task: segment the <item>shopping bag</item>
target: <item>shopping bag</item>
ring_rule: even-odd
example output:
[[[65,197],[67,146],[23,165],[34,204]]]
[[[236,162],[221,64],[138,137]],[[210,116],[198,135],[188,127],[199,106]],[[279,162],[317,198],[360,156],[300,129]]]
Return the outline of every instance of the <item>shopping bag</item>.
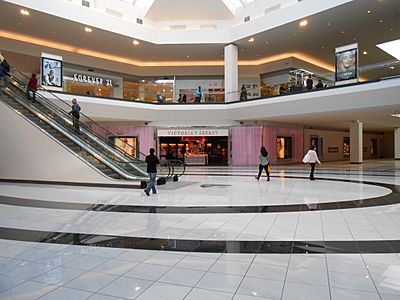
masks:
[[[310,156],[308,152],[304,157],[302,161],[304,163],[308,163],[310,159]]]
[[[269,163],[267,169],[269,174],[270,172],[271,174],[271,167]]]

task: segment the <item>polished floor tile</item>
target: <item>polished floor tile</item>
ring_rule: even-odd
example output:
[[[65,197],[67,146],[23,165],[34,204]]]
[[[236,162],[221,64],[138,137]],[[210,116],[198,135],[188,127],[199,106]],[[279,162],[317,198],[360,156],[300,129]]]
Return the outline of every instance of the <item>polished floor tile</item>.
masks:
[[[318,180],[314,182],[306,181],[309,171],[306,165],[275,166],[271,182],[254,180],[254,167],[191,167],[178,182],[159,187],[159,195],[150,199],[139,190],[100,188],[10,183],[0,183],[0,198],[12,197],[24,200],[18,205],[0,203],[0,299],[14,300],[59,299],[121,300],[126,299],[292,300],[296,299],[319,300],[392,300],[400,298],[400,192],[400,161],[366,161],[363,165],[357,166],[343,162],[323,164],[318,170]],[[28,241],[27,236],[19,241],[10,240],[19,237],[8,230],[41,230],[51,243]],[[94,204],[113,209],[105,211],[61,208],[66,203],[71,205]],[[152,208],[133,212],[123,211],[132,206]],[[60,205],[56,215],[53,208]],[[46,203],[51,203],[54,207],[46,207]],[[221,184],[218,187],[204,184]]]

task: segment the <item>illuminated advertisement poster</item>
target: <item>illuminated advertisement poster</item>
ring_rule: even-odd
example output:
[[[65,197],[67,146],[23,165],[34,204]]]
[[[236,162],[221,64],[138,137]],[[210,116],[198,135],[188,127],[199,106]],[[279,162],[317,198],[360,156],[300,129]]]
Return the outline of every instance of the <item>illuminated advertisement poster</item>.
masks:
[[[138,141],[136,136],[120,136],[116,138],[114,138],[114,142],[115,146],[116,146],[123,151],[134,158],[138,157],[137,156],[137,145]]]
[[[335,84],[342,84],[353,83],[358,81],[358,51],[357,44],[353,44],[347,46],[336,48],[335,59]]]
[[[62,61],[60,60],[54,59],[52,58],[42,57],[42,68],[41,72],[42,76],[42,85],[46,87],[54,87],[61,88],[63,83],[62,78]]]

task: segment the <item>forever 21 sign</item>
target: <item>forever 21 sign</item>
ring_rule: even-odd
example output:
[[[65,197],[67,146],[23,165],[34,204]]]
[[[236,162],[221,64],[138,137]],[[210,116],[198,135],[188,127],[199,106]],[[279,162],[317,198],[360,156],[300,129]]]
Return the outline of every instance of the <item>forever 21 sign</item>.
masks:
[[[96,77],[88,75],[77,74],[73,74],[73,81],[76,82],[88,84],[90,84],[102,86],[112,86],[112,80],[110,79],[98,77]]]

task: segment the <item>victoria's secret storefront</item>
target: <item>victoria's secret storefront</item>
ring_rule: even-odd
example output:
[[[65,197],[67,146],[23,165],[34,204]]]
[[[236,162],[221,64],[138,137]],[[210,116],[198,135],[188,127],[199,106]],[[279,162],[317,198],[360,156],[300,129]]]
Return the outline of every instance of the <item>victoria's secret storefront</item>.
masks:
[[[178,159],[183,161],[188,165],[228,165],[228,161],[229,129],[215,129],[211,128],[209,129],[161,129],[157,130],[159,153],[161,159]]]

